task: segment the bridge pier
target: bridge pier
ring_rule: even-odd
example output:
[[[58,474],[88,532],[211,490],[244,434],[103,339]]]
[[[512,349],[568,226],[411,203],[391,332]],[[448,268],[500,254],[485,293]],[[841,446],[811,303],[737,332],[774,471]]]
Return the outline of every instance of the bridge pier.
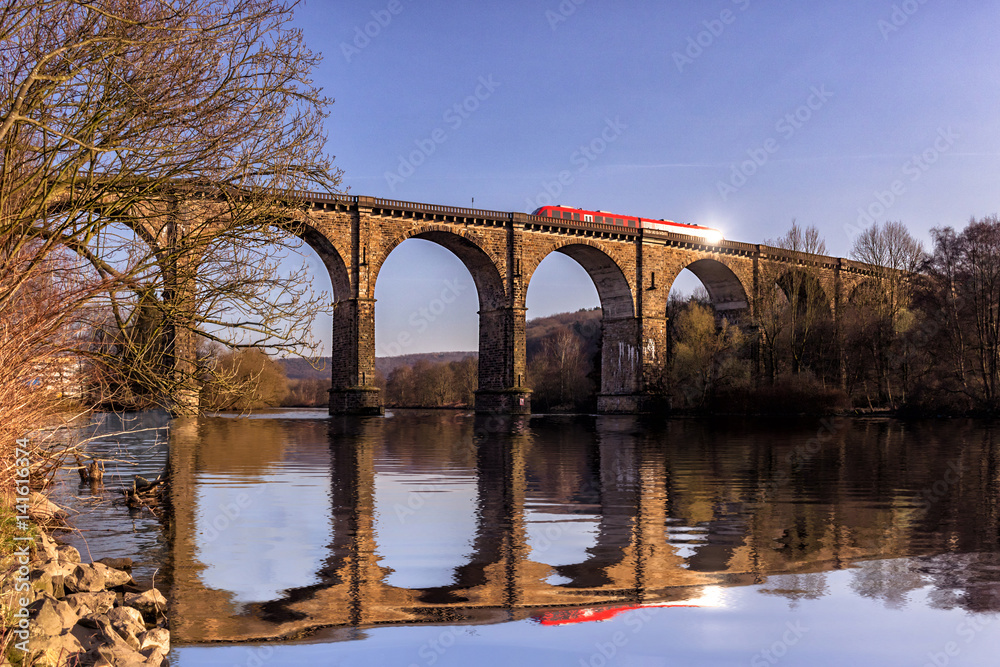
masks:
[[[475,395],[475,412],[493,414],[531,414],[531,392],[526,383],[525,374],[525,323],[526,309],[522,307],[503,307],[491,311],[481,310],[479,332],[479,387]]]
[[[642,390],[651,374],[651,362],[655,362],[655,341],[652,345],[652,353],[640,344],[644,323],[642,318],[629,317],[611,320],[606,317],[602,323],[601,391],[598,396],[597,411],[603,414],[633,414],[647,412],[652,409],[652,395]]]
[[[332,367],[332,387],[330,391],[329,415],[379,415],[384,413],[381,392],[375,384],[375,351],[374,316],[375,298],[356,298],[336,302],[333,316]]]

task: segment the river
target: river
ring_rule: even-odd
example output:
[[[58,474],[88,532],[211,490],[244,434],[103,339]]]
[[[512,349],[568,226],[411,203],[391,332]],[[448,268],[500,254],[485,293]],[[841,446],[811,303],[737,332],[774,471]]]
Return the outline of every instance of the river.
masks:
[[[395,411],[382,418],[330,418],[321,411],[293,410],[173,421],[147,414],[123,425],[153,429],[98,441],[94,451],[118,458],[106,487],[138,471],[147,475],[169,466],[173,515],[166,528],[146,511],[129,513],[108,491],[91,491],[64,479],[61,499],[90,510],[75,520],[93,556],[139,555],[136,577],[170,588],[173,665],[471,665],[917,665],[994,665],[1000,650],[1000,428],[980,420],[902,422],[884,419],[670,420],[604,416],[483,417],[453,411]]]

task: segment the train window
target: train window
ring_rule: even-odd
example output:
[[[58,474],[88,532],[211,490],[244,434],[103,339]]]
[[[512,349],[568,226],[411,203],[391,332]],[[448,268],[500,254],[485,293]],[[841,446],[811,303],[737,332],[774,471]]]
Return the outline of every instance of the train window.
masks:
[[[564,211],[561,216],[565,219],[571,219],[571,213],[569,212]]]
[[[623,219],[617,218],[615,220],[615,224],[618,225],[623,225]]]
[[[578,221],[580,221],[580,214],[578,213],[573,213],[573,220]]]
[[[594,220],[593,216],[588,214],[589,215],[584,215],[584,220],[588,222],[593,222]]]
[[[628,226],[631,227],[635,227],[636,225],[634,220],[629,220],[628,222]]]
[[[599,223],[603,223],[604,222],[604,218],[601,216],[595,216],[595,222]]]

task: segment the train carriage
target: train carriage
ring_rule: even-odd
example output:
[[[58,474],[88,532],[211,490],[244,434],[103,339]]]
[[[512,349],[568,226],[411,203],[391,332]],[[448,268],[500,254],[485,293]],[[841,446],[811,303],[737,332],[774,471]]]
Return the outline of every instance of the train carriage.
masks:
[[[563,206],[544,206],[534,210],[533,215],[542,216],[580,222],[587,222],[614,225],[623,227],[653,229],[702,238],[711,245],[723,240],[723,235],[720,230],[705,226],[675,222],[667,220],[657,220],[611,213],[599,210],[594,211],[579,209]]]

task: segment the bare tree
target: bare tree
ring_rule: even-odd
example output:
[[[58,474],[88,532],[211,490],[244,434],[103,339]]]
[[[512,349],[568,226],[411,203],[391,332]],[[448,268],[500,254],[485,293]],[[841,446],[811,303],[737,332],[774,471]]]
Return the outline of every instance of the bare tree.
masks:
[[[814,335],[820,319],[826,312],[828,307],[823,298],[823,291],[815,272],[806,265],[785,273],[779,281],[788,298],[789,338],[793,373],[797,374],[801,370],[804,358],[810,346],[814,341]],[[802,229],[793,218],[791,229],[774,243],[777,247],[796,252],[815,254],[826,254],[826,247],[815,225]]]
[[[782,273],[774,264],[767,264],[759,269],[758,288],[753,297],[753,317],[758,330],[761,360],[767,384],[773,384],[779,372],[779,343],[787,333],[789,301],[779,283]]]
[[[861,285],[855,293],[852,304],[863,343],[870,349],[879,383],[879,392],[890,404],[894,402],[889,373],[893,365],[894,345],[901,334],[913,324],[913,316],[910,310],[912,281],[923,259],[922,245],[911,236],[903,223],[890,221],[881,225],[877,223],[863,232],[855,241],[851,254],[854,259],[869,264],[874,274],[873,279]]]
[[[275,277],[276,247],[295,246],[294,233],[302,216],[284,193],[291,189],[335,190],[341,176],[324,151],[322,123],[329,101],[309,80],[318,58],[303,45],[300,32],[287,27],[294,5],[272,0],[171,0],[163,2],[122,2],[115,0],[5,0],[0,3],[0,227],[7,244],[0,258],[0,273],[17,268],[16,277],[0,288],[0,316],[17,298],[35,271],[57,247],[68,247],[89,263],[91,283],[104,286],[100,302],[90,292],[62,305],[68,313],[99,306],[101,314],[90,322],[119,343],[130,340],[120,334],[155,320],[156,328],[141,344],[159,339],[161,348],[145,382],[166,397],[190,386],[201,370],[192,362],[195,335],[205,335],[229,344],[302,349],[307,340],[305,312],[320,302],[302,283],[302,272]],[[92,347],[89,352],[107,366],[118,361],[108,348]]]
[[[941,375],[954,377],[957,389],[969,399],[976,398],[969,382],[969,352],[973,334],[967,331],[968,307],[965,291],[963,239],[952,227],[931,229],[934,247],[922,268],[924,279],[920,285],[921,307],[923,318],[941,324],[922,336],[924,344],[943,344],[945,354],[938,354],[940,347],[932,354],[926,355],[932,370]]]
[[[966,228],[957,234],[950,228],[934,231],[935,248],[927,264],[934,305],[945,313],[945,319],[953,353],[948,360],[951,366],[964,371],[967,348],[974,382],[966,382],[965,372],[961,376],[963,389],[986,409],[995,410],[1000,406],[1000,219],[996,215],[970,220]]]

